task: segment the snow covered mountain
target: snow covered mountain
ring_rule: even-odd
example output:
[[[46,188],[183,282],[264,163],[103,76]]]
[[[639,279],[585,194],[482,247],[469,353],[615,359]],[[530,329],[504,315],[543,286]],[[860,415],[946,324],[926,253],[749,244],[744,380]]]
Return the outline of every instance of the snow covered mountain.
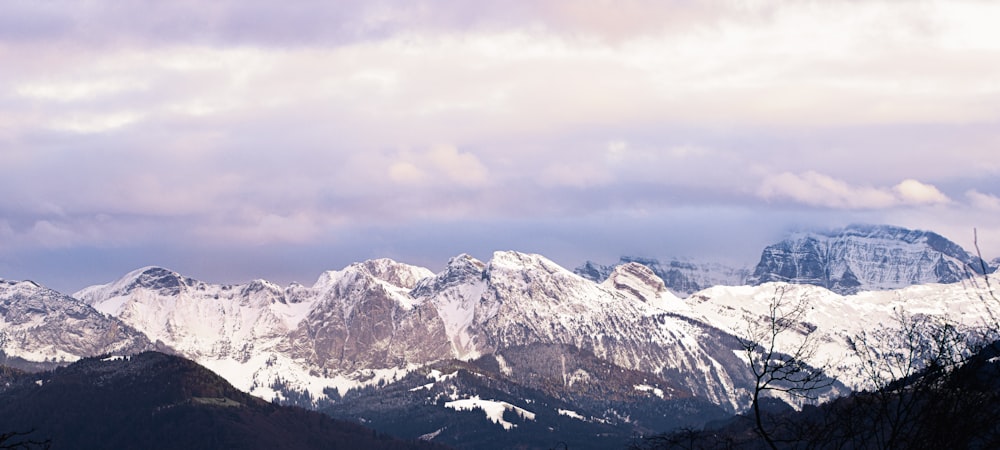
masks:
[[[850,388],[864,387],[852,349],[858,334],[893,322],[900,312],[946,318],[971,327],[981,325],[1000,304],[985,294],[982,274],[969,279],[964,271],[979,260],[936,234],[889,227],[852,227],[836,233],[803,233],[766,249],[753,285],[706,287],[679,298],[659,273],[681,273],[690,283],[742,280],[746,272],[701,265],[660,264],[654,260],[627,258],[613,266],[588,265],[599,282],[569,271],[540,255],[498,251],[486,262],[464,254],[452,258],[440,273],[386,259],[369,260],[321,274],[312,287],[293,283],[285,288],[261,279],[238,285],[208,284],[156,266],[138,269],[113,282],[80,290],[72,299],[29,283],[0,282],[0,349],[33,361],[76,358],[103,353],[130,353],[155,341],[223,376],[236,387],[260,397],[322,408],[341,418],[361,417],[412,437],[427,436],[473,447],[472,435],[452,428],[475,418],[481,426],[507,433],[543,432],[547,427],[623,436],[683,423],[685,415],[705,418],[745,410],[752,381],[740,341],[776,298],[807,302],[809,310],[778,341],[779,350],[790,350],[808,333],[819,347],[810,364],[829,367],[828,372]],[[436,419],[405,425],[396,416],[417,410],[431,412]],[[823,273],[849,273],[859,282],[844,295],[845,276],[823,278]],[[792,278],[767,282],[768,267]],[[822,397],[845,392],[840,384],[818,394]],[[79,327],[87,330],[82,341],[72,344]],[[652,417],[672,417],[673,422],[655,422]],[[86,316],[86,324],[71,321]],[[996,273],[990,283],[1000,286]]]
[[[293,284],[283,289],[265,280],[256,280],[244,285],[215,285],[191,279],[163,268],[149,267],[133,271],[118,281],[81,290],[74,295],[99,310],[143,330],[152,339],[159,340],[222,375],[239,388],[265,398],[276,397],[275,384],[318,393],[329,387],[342,390],[379,381],[426,362],[451,356],[443,325],[430,305],[418,305],[406,294],[417,280],[433,274],[425,269],[381,259],[353,264],[339,271],[326,271],[312,287]]]
[[[573,270],[579,275],[596,282],[601,282],[607,279],[616,267],[624,264],[633,263],[641,264],[651,269],[662,280],[668,290],[680,296],[686,296],[690,294],[713,286],[722,285],[732,286],[744,284],[750,273],[750,269],[733,267],[718,263],[700,262],[687,259],[671,259],[665,262],[655,259],[630,256],[622,256],[617,264],[609,265],[602,265],[591,260]]]
[[[682,304],[647,267],[635,264],[618,267],[605,284],[597,284],[576,275],[541,256],[512,252],[496,252],[487,264],[465,255],[452,259],[448,268],[441,274],[418,285],[413,294],[416,299],[438,305],[449,331],[458,359],[465,359],[502,352],[506,348],[535,344],[567,345],[584,350],[624,368],[652,373],[670,380],[704,398],[735,411],[743,403],[739,393],[748,385],[741,361],[733,355],[733,339],[709,326],[670,315],[660,306]]]
[[[842,294],[850,294],[870,290],[887,290],[928,283],[955,283],[981,274],[993,272],[1000,264],[1000,257],[988,263],[973,255],[953,242],[935,233],[884,225],[852,225],[845,228],[831,231],[792,232],[787,238],[764,249],[758,263],[752,268],[738,268],[719,264],[676,259],[663,262],[656,259],[624,256],[615,264],[604,265],[590,261],[576,268],[574,272],[595,282],[605,281],[615,267],[632,262],[647,266],[662,279],[671,292],[683,296],[715,286],[757,285],[774,281],[821,286]]]
[[[538,255],[497,251],[487,263],[463,254],[451,259],[441,274],[385,259],[356,263],[341,270],[325,272],[311,288],[296,284],[283,288],[261,280],[234,286],[211,285],[159,268],[138,269],[113,283],[81,290],[75,296],[224,375],[237,386],[264,397],[277,395],[275,383],[320,397],[328,387],[343,392],[353,387],[388,382],[431,362],[452,359],[468,361],[487,355],[500,355],[506,349],[534,344],[572,346],[626,369],[646,372],[676,383],[684,389],[734,412],[745,407],[745,390],[750,386],[735,336],[744,334],[746,318],[759,313],[781,284],[708,288],[682,300],[667,290],[662,280],[648,267],[633,261],[616,267],[602,284],[591,282]],[[906,295],[908,309],[921,308],[939,314],[951,313],[956,300],[970,297],[960,284],[848,296],[809,286],[790,286],[782,290],[827,305],[822,320],[809,318],[809,327],[828,334],[829,355],[841,359],[849,347],[849,338],[868,322],[855,319],[859,306],[892,303],[897,296]],[[888,318],[865,311],[877,324]],[[970,305],[971,317],[984,317]]]
[[[515,347],[536,344],[573,346],[627,369],[647,372],[673,381],[686,390],[732,411],[742,408],[742,392],[749,386],[742,361],[733,355],[734,339],[710,326],[666,313],[663,307],[683,308],[683,302],[665,290],[662,281],[646,267],[634,263],[617,268],[605,284],[596,284],[574,274],[539,255],[498,251],[487,264],[464,254],[452,259],[441,274],[383,259],[354,264],[342,270],[324,273],[312,287],[293,285],[283,289],[262,280],[239,286],[209,285],[158,267],[139,269],[113,283],[84,289],[75,295],[102,312],[113,315],[223,375],[239,387],[265,397],[275,396],[275,383],[318,394],[329,388],[346,389],[393,379],[424,364],[447,359],[469,360]],[[564,377],[588,379],[587,373],[566,373]]]
[[[849,294],[870,290],[900,289],[907,286],[931,283],[953,283],[966,279],[972,274],[982,275],[983,262],[953,242],[933,232],[911,230],[891,226],[853,225],[843,229],[827,232],[810,232],[796,233],[781,242],[767,247],[749,280],[750,285],[775,281],[822,286],[839,293]],[[992,272],[995,268],[987,267],[987,272]]]
[[[145,335],[116,318],[107,317],[86,304],[30,281],[14,281],[0,280],[0,355],[6,365],[39,367],[38,363],[66,363],[75,361],[82,357],[105,353],[133,353],[156,348]]]

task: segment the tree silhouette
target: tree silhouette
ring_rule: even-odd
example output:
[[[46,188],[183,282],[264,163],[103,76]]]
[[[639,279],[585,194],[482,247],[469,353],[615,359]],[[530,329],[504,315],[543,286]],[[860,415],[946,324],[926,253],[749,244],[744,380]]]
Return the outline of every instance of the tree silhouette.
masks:
[[[834,380],[826,376],[821,368],[814,367],[806,362],[816,359],[817,343],[813,335],[815,328],[804,326],[803,320],[808,308],[808,297],[789,298],[787,285],[778,285],[763,316],[746,318],[747,328],[744,335],[738,337],[754,381],[754,386],[751,395],[751,407],[756,431],[771,449],[777,449],[777,444],[771,431],[763,423],[762,400],[767,396],[778,394],[807,399],[816,399],[818,391],[833,384]],[[791,345],[782,337],[790,333],[801,333],[801,339],[793,339]]]

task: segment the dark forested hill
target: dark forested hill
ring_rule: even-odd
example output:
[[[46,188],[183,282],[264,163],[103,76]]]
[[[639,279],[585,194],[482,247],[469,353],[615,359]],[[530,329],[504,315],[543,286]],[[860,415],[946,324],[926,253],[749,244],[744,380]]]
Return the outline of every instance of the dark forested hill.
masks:
[[[50,441],[52,449],[335,449],[339,448],[394,449],[443,448],[430,443],[402,441],[376,433],[359,425],[336,420],[316,412],[272,404],[237,390],[219,376],[190,360],[155,352],[147,352],[127,358],[90,358],[50,372],[32,373],[4,370],[0,391],[0,432],[32,432],[10,440]]]

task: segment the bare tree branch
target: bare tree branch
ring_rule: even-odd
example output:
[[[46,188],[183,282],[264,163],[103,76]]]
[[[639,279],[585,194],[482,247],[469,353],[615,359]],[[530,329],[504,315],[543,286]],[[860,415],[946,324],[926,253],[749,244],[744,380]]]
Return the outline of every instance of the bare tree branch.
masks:
[[[746,335],[738,338],[747,360],[755,385],[750,398],[757,432],[770,448],[777,449],[777,444],[773,436],[764,426],[760,402],[765,395],[773,396],[776,392],[803,399],[817,399],[817,391],[832,385],[834,380],[826,376],[822,369],[811,366],[807,361],[814,361],[818,347],[813,334],[815,328],[804,326],[804,318],[809,309],[809,297],[788,298],[788,285],[778,285],[775,289],[766,313],[760,317],[746,317]],[[793,333],[802,334],[802,338],[790,346],[781,344],[779,340],[784,335]]]

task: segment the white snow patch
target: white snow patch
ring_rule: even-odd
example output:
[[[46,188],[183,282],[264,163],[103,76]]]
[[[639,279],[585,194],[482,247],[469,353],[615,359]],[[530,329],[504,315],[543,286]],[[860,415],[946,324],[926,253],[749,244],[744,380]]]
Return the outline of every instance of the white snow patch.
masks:
[[[476,307],[486,290],[486,282],[478,281],[473,283],[460,285],[443,291],[433,299],[435,305],[441,318],[444,322],[446,334],[448,335],[455,353],[460,359],[473,359],[480,356],[474,345],[473,335],[470,331],[476,316]]]
[[[278,378],[282,379],[287,387],[300,391],[307,391],[316,399],[324,398],[324,389],[335,388],[342,394],[352,389],[375,385],[396,380],[417,369],[417,365],[411,365],[404,368],[390,369],[366,370],[360,378],[364,381],[340,374],[326,377],[311,374],[307,367],[280,354],[259,354],[244,363],[229,359],[202,360],[201,364],[224,378],[236,387],[258,397],[268,400],[282,396],[271,388],[272,383]]]
[[[308,316],[317,302],[314,297],[311,301],[306,301],[298,303],[288,304],[275,303],[270,305],[271,312],[283,321],[288,330],[293,330]]]
[[[478,395],[468,399],[457,400],[445,403],[445,407],[453,409],[457,411],[471,411],[477,409],[481,409],[492,422],[499,424],[506,430],[510,430],[516,427],[515,424],[508,422],[503,419],[504,412],[509,410],[516,413],[525,420],[535,420],[535,414],[506,402],[491,400],[482,400]]]
[[[644,385],[634,385],[635,390],[646,392],[650,392],[658,397],[662,399],[664,398],[664,391],[661,389],[653,386],[642,384]]]
[[[431,389],[434,385],[436,383],[429,383],[424,385],[423,385],[410,389],[409,388],[409,392],[414,392],[422,390],[427,390]]]
[[[495,354],[494,356],[498,363],[501,374],[508,376],[512,376],[513,372],[511,368],[503,357],[499,354]]]
[[[458,371],[453,372],[449,374],[444,374],[440,371],[436,369],[432,369],[429,374],[428,372],[427,378],[435,380],[436,382],[445,381],[452,379],[456,377],[458,373]]]
[[[587,421],[585,417],[572,410],[557,409],[558,414],[583,421]]]

